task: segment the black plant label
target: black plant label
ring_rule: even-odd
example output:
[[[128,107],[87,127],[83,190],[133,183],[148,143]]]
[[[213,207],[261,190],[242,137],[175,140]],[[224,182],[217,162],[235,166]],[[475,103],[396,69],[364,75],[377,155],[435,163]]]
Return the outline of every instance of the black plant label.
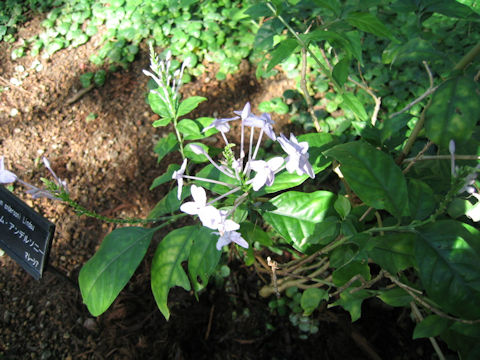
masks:
[[[46,265],[48,261],[49,252],[55,228],[55,225],[35,211],[9,191],[0,185],[0,247],[13,259],[37,280],[41,278]]]

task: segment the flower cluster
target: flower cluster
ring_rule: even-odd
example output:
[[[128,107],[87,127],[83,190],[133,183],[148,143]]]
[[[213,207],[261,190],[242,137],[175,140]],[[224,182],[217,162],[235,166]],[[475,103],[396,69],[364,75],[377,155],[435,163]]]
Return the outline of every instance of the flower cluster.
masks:
[[[55,182],[51,183],[45,180],[44,181],[47,185],[53,185],[48,187],[50,189],[41,189],[20,179],[17,175],[10,171],[5,169],[4,163],[4,159],[3,155],[0,159],[0,184],[7,184],[11,183],[18,182],[22,184],[29,189],[25,192],[30,195],[35,199],[42,198],[46,198],[56,200],[63,200],[58,196],[62,193],[68,194],[68,187],[66,181],[59,178],[52,169],[50,163],[47,158],[43,157],[43,161],[44,165],[49,171],[52,175]]]
[[[150,68],[153,71],[143,70],[144,74],[150,77],[155,81],[159,88],[158,90],[150,90],[159,95],[163,102],[168,105],[172,112],[176,105],[175,103],[179,98],[179,90],[182,84],[183,75],[185,68],[189,66],[189,62],[188,59],[182,63],[181,68],[176,70],[172,76],[171,64],[171,51],[166,52],[165,60],[159,60],[158,56],[155,55],[152,44],[150,47],[150,57],[151,61]]]
[[[190,149],[198,155],[204,155],[217,170],[232,179],[232,183],[186,175],[187,159],[184,160],[179,170],[174,172],[172,178],[176,180],[178,185],[178,197],[180,201],[184,179],[188,179],[219,184],[231,189],[208,203],[205,190],[201,186],[191,185],[191,193],[194,201],[187,202],[181,205],[180,210],[191,215],[197,215],[204,226],[216,231],[220,236],[217,242],[217,250],[233,242],[247,249],[248,244],[237,231],[241,226],[229,218],[234,214],[235,210],[247,197],[250,189],[257,191],[264,187],[273,185],[276,174],[285,169],[290,173],[295,173],[300,176],[306,174],[312,178],[316,177],[314,171],[309,161],[308,142],[299,142],[292,133],[288,139],[282,134],[277,137],[273,129],[273,122],[269,114],[256,115],[251,112],[251,107],[248,102],[241,111],[234,111],[236,117],[216,119],[208,126],[202,130],[205,131],[215,127],[220,133],[225,143],[224,160],[220,164],[215,162],[203,148],[194,144],[190,144]],[[278,142],[287,155],[285,158],[279,156],[264,160],[256,159],[264,133],[272,140]],[[241,120],[241,130],[240,149],[237,157],[231,149],[234,144],[229,143],[226,134],[230,129],[230,121]],[[214,203],[226,197],[240,191],[244,192],[236,199],[232,208],[228,210],[218,209],[213,206]],[[250,139],[247,150],[245,144],[245,128],[250,128]],[[254,145],[254,137],[255,129],[260,129],[258,139]]]

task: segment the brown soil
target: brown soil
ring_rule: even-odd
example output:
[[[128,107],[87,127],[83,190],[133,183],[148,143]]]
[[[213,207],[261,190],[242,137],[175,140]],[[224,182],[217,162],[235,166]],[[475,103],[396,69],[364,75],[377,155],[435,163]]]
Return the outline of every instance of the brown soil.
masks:
[[[44,200],[33,201],[24,195],[21,187],[15,187],[15,194],[57,225],[49,261],[52,270],[46,272],[41,280],[36,281],[6,255],[0,256],[0,359],[298,359],[372,359],[372,349],[385,359],[432,359],[432,351],[428,341],[411,341],[412,322],[405,311],[380,306],[375,300],[365,303],[363,319],[351,325],[347,314],[335,308],[316,315],[320,320],[320,332],[301,341],[299,330],[291,325],[287,316],[271,316],[266,300],[257,295],[262,282],[254,270],[232,260],[229,265],[232,271],[224,286],[210,286],[197,301],[193,295],[174,288],[170,295],[171,319],[167,323],[156,307],[149,285],[149,271],[152,252],[164,233],[157,236],[148,255],[124,290],[106,313],[96,318],[92,317],[82,302],[77,283],[79,269],[94,253],[104,236],[113,229],[112,225],[76,215],[71,209],[56,202]],[[66,102],[80,90],[79,75],[95,69],[87,59],[97,48],[98,37],[80,48],[63,50],[48,59],[25,57],[13,62],[10,58],[11,45],[0,44],[0,86],[10,88],[0,93],[0,155],[5,155],[6,166],[28,182],[40,185],[40,176],[49,177],[40,160],[47,155],[56,173],[68,182],[74,200],[104,215],[118,217],[144,217],[173,185],[167,184],[149,192],[149,187],[155,177],[163,173],[168,163],[179,162],[178,156],[170,155],[159,165],[153,152],[154,143],[172,129],[154,129],[150,123],[157,118],[145,102],[147,77],[141,73],[150,64],[145,45],[129,70],[109,73],[105,86],[94,89],[69,106]],[[221,83],[215,80],[214,65],[199,79],[183,88],[185,93],[208,97],[193,116],[230,116],[232,109],[240,109],[250,100],[254,109],[263,100],[280,95],[291,83],[283,78],[259,82],[249,65],[244,63],[238,73]],[[39,19],[34,19],[21,30],[18,38],[27,38],[40,30]],[[29,68],[34,60],[39,60],[44,68],[38,72]],[[21,85],[11,85],[10,78],[23,78]],[[288,125],[284,118],[279,128]],[[21,64],[26,71],[18,71]]]

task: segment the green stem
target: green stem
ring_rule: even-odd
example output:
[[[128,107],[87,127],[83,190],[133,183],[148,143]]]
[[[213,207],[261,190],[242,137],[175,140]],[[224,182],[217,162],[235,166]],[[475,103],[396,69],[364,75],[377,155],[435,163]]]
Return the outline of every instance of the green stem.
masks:
[[[455,71],[463,70],[466,66],[472,62],[475,57],[480,54],[480,43],[479,43],[471,49],[455,66],[453,69]]]
[[[166,221],[169,223],[178,219],[188,214],[183,214],[171,215],[153,219],[131,218],[117,219],[108,217],[87,209],[71,199],[63,197],[62,200],[75,210],[79,215],[85,215],[89,217],[97,219],[105,222],[119,224],[145,224],[157,222],[162,221]]]

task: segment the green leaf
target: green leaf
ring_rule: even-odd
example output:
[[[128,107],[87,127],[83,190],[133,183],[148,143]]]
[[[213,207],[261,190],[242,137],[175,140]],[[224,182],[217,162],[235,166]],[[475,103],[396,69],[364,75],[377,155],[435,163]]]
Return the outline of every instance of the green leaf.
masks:
[[[272,16],[272,12],[265,3],[258,3],[248,8],[244,13],[255,19],[266,16]]]
[[[240,224],[240,232],[243,238],[248,242],[252,244],[256,241],[260,243],[261,245],[266,246],[272,246],[273,242],[270,236],[258,226],[248,221],[245,221]]]
[[[155,219],[168,214],[171,214],[178,210],[184,199],[190,196],[190,188],[183,188],[180,201],[178,198],[178,187],[175,187],[167,193],[156,205],[150,212],[147,219]]]
[[[350,186],[357,196],[368,205],[377,209],[385,209],[398,218],[402,216],[406,207],[408,206],[408,195],[406,181],[402,172],[391,157],[384,153],[376,149],[370,144],[359,141],[338,145],[325,152],[326,155],[335,158],[341,165],[341,171]]]
[[[480,317],[480,309],[478,305],[480,301],[480,231],[466,224],[451,220],[442,220],[424,226],[418,229],[418,237],[415,243],[415,254],[419,270],[419,276],[428,295],[435,302],[440,305],[443,311],[469,319],[475,319]]]
[[[180,165],[176,164],[169,164],[166,172],[162,175],[155,178],[149,190],[152,190],[157,187],[167,182],[172,180],[172,176],[174,172],[180,169]]]
[[[343,108],[347,108],[345,109],[352,111],[357,118],[363,121],[368,121],[368,116],[363,105],[353,93],[349,92],[346,92],[342,94],[343,102],[339,105]]]
[[[415,263],[414,252],[415,235],[410,233],[386,233],[385,235],[379,236],[369,239],[369,242],[372,247],[368,252],[369,256],[373,261],[391,274],[395,274],[408,268],[414,267]]]
[[[377,297],[381,299],[385,303],[391,306],[396,307],[403,307],[408,306],[413,299],[406,291],[398,287],[387,290],[383,290]]]
[[[361,305],[363,301],[367,298],[371,297],[370,292],[362,289],[362,290],[355,292],[352,294],[348,291],[343,291],[340,295],[340,299],[336,301],[333,305],[340,306],[349,312],[351,317],[351,321],[354,322],[361,317]]]
[[[337,199],[334,204],[334,207],[338,214],[344,219],[348,216],[351,210],[351,204],[349,200],[344,196],[342,195],[338,195]]]
[[[478,88],[472,77],[460,76],[445,81],[437,90],[433,96],[431,104],[426,111],[425,122],[425,127],[427,135],[433,142],[447,150],[449,141],[452,139],[458,142],[465,142],[469,140],[473,133],[474,128],[476,124],[480,119],[480,99],[478,93]]]
[[[191,287],[189,279],[181,264],[188,259],[193,242],[199,230],[199,226],[189,226],[171,231],[159,244],[153,257],[151,271],[151,287],[158,307],[166,319],[168,320],[170,316],[170,312],[167,303],[170,289],[175,286],[180,286],[189,291]]]
[[[148,95],[148,102],[153,112],[154,112],[159,115],[163,118],[168,119],[168,122],[164,123],[159,123],[155,126],[162,126],[166,125],[170,122],[173,117],[170,110],[169,111],[169,107],[158,93],[150,91]]]
[[[332,46],[340,48],[344,50],[349,57],[354,56],[357,60],[362,61],[361,57],[361,53],[358,53],[348,34],[333,32],[335,31],[327,31],[318,29],[304,35],[299,35],[304,41],[308,43],[311,41],[328,41]]]
[[[158,155],[158,157],[157,161],[159,162],[168,154],[172,152],[177,150],[179,147],[178,141],[174,133],[170,132],[167,136],[163,138],[158,141],[154,148],[154,152]]]
[[[346,20],[349,24],[359,29],[359,30],[371,33],[379,37],[387,38],[391,40],[395,40],[394,36],[391,32],[377,17],[370,13],[356,12],[347,14]]]
[[[191,96],[180,103],[177,113],[177,116],[180,117],[185,115],[196,109],[199,104],[204,101],[208,99],[207,98],[199,96]]]
[[[96,253],[82,268],[79,275],[79,284],[83,300],[91,314],[94,316],[98,316],[107,310],[112,303],[129,280],[144,257],[156,229],[149,229],[137,227],[125,227],[123,228],[117,228],[105,237],[99,249]]]
[[[329,297],[327,292],[323,289],[315,288],[307,288],[303,293],[300,300],[300,304],[304,312],[304,316],[310,316],[313,312],[319,305],[322,300],[328,300]]]
[[[163,117],[163,118],[156,120],[152,123],[152,126],[155,127],[165,126],[169,124],[173,119],[169,117]]]
[[[308,252],[311,247],[317,244],[322,240],[318,238],[316,231],[316,226],[320,224],[332,211],[333,204],[335,200],[335,194],[327,191],[319,191],[312,193],[305,193],[293,191],[283,193],[272,199],[267,203],[263,205],[263,209],[266,210],[263,216],[265,221],[270,224],[273,228],[298,250],[302,252]]]
[[[333,77],[337,82],[340,86],[343,86],[347,79],[349,74],[350,62],[351,62],[349,58],[345,57],[337,63],[334,67],[332,74]]]
[[[219,131],[214,128],[210,129],[203,133],[203,129],[211,123],[215,119],[208,117],[203,117],[194,120],[188,119],[184,119],[179,122],[177,126],[177,130],[183,134],[185,140],[197,140],[205,138],[211,136]]]
[[[452,321],[443,317],[436,315],[429,315],[416,325],[413,334],[413,339],[423,338],[430,337],[435,337],[443,333],[452,323]]]
[[[234,184],[238,185],[236,179],[233,179],[224,174],[217,169],[211,164],[207,164],[203,169],[198,172],[196,176],[203,178],[220,181],[225,183]],[[200,181],[196,181],[197,184],[215,193],[219,194],[223,194],[232,189],[232,188],[223,185]]]
[[[474,12],[472,9],[465,5],[453,0],[445,0],[443,1],[438,1],[434,2],[426,7],[425,11],[437,12],[449,17],[475,21],[480,21],[480,15]],[[473,6],[477,6],[478,8],[478,3],[474,2]]]
[[[216,243],[218,239],[218,235],[212,232],[212,230],[205,227],[201,226],[197,231],[189,256],[188,267],[191,282],[195,290],[198,291],[206,287],[210,276],[214,273],[218,264],[222,253],[216,249]]]
[[[425,183],[420,180],[414,179],[409,179],[408,184],[409,205],[410,211],[410,215],[413,219],[418,220],[423,220],[432,214],[436,207],[436,203],[433,190]]]
[[[339,1],[337,0],[314,0],[314,2],[317,6],[331,10],[334,14],[335,16],[339,16],[341,13],[341,5]]]
[[[280,42],[271,53],[271,59],[269,62],[266,70],[267,72],[271,70],[278,64],[285,60],[292,54],[293,54],[298,46],[297,40],[293,39],[287,39]]]
[[[332,272],[332,280],[334,284],[338,287],[345,285],[349,281],[356,276],[359,275],[363,278],[364,281],[367,281],[371,279],[370,269],[367,262],[352,261]],[[351,284],[350,287],[354,286],[353,287],[361,285],[361,280],[357,280]]]
[[[208,146],[202,143],[196,142],[194,143],[190,143],[185,146],[184,151],[185,157],[193,161],[194,162],[199,163],[208,162],[208,161],[207,157],[203,154],[198,154],[191,149],[191,147],[193,144],[201,147],[202,148],[208,153]]]

